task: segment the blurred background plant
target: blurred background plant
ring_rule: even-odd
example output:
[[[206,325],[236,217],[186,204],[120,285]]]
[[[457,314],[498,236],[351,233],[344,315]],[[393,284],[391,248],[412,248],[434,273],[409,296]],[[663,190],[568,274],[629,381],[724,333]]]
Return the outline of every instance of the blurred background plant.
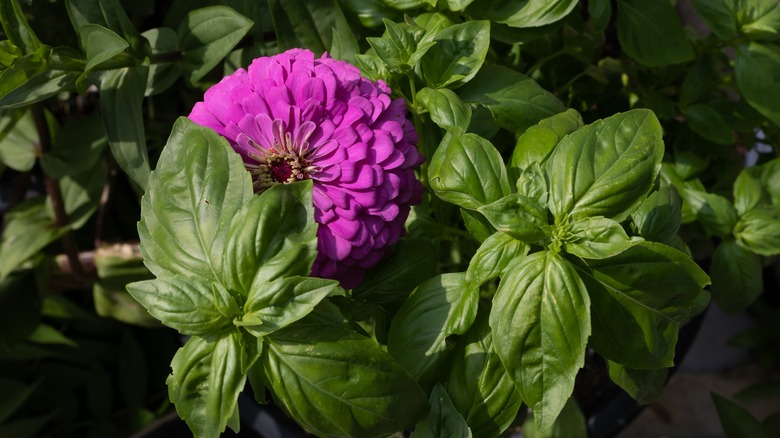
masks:
[[[445,134],[440,125],[465,123],[469,131],[491,140],[507,162],[522,133],[544,118],[573,107],[586,123],[638,107],[652,109],[663,124],[666,152],[656,199],[673,217],[680,212],[683,223],[648,223],[656,234],[672,236],[665,242],[690,254],[712,277],[712,297],[726,312],[742,312],[758,299],[772,310],[778,307],[777,291],[764,288],[764,274],[776,277],[775,260],[780,250],[780,49],[780,5],[774,0],[695,0],[691,1],[599,0],[512,1],[508,0],[141,0],[1,0],[0,7],[0,205],[3,227],[0,248],[0,417],[0,436],[128,435],[172,409],[164,385],[172,355],[180,345],[177,334],[158,325],[125,291],[125,284],[150,277],[138,253],[136,224],[148,176],[176,118],[187,113],[208,87],[254,58],[300,46],[357,64],[366,75],[387,80],[397,95],[409,100],[423,153],[430,158]],[[438,272],[464,271],[478,247],[480,220],[432,197],[410,217],[410,236],[433,236],[433,247],[411,239],[398,249],[404,256],[409,289]],[[487,46],[482,78],[464,86],[456,80],[418,93],[425,85],[414,72],[415,62],[435,44],[424,39],[426,31],[479,20],[490,21],[489,40],[470,42]],[[404,294],[382,305],[392,311],[379,313],[371,303],[351,302],[342,310],[358,319],[375,319],[371,329],[381,339],[388,325],[375,320],[398,310]],[[398,59],[392,70],[386,39],[395,37],[412,51],[412,58]],[[385,273],[380,269],[368,275],[363,291],[379,287]],[[448,113],[438,112],[442,99],[451,106]],[[420,175],[425,184],[427,162]]]

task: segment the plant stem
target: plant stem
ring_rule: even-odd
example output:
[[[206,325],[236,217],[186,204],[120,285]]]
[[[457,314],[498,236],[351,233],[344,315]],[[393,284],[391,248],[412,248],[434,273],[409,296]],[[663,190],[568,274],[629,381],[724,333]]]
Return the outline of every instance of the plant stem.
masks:
[[[69,219],[64,207],[64,203],[59,183],[59,181],[51,178],[44,173],[44,182],[47,193],[51,201],[55,216],[55,226],[62,227],[68,228],[69,224]],[[32,114],[34,122],[39,138],[39,144],[42,155],[51,150],[52,145],[50,133],[44,111],[40,104],[32,105]],[[63,246],[69,262],[71,270],[78,278],[84,277],[85,272],[79,258],[79,250],[74,237],[70,229],[67,229],[60,239]]]

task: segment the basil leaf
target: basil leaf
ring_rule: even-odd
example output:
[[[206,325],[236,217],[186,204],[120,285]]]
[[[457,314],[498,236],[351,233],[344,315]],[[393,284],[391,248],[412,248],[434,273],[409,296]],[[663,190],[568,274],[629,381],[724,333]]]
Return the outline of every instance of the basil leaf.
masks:
[[[668,368],[651,369],[647,370],[630,368],[618,363],[612,361],[608,361],[608,370],[610,379],[624,390],[635,400],[641,404],[648,404],[655,400],[662,394],[668,375]]]
[[[550,229],[547,223],[547,210],[533,199],[526,196],[515,194],[510,194],[490,204],[481,207],[477,210],[484,215],[495,229],[524,242],[534,242],[544,239],[547,235],[546,230]]]
[[[523,195],[535,200],[544,208],[547,209],[549,201],[548,184],[545,174],[539,162],[533,162],[521,172],[516,181],[516,188],[519,195]]]
[[[406,73],[410,72],[412,68],[434,43],[431,41],[422,41],[422,31],[412,28],[409,24],[403,23],[395,23],[387,19],[383,19],[386,30],[381,38],[371,37],[365,39],[371,46],[379,59],[384,63],[386,67],[395,72]]]
[[[333,0],[319,1],[314,2],[305,0],[272,0],[267,3],[274,27],[278,44],[281,50],[298,47],[306,47],[316,53],[320,54],[326,51],[331,51],[336,40],[341,36],[349,35],[349,40],[345,46],[352,47],[349,51],[355,50],[358,45],[338,1]],[[350,59],[336,58],[350,61]]]
[[[548,159],[545,170],[550,182],[550,209],[558,222],[568,214],[575,219],[592,216],[603,216],[620,222],[635,210],[650,190],[660,170],[664,149],[661,126],[652,111],[641,109],[618,114],[588,125],[564,137]]]
[[[727,239],[720,242],[713,254],[710,275],[712,279],[712,285],[711,289],[712,297],[724,310],[733,313],[744,311],[764,290],[762,273],[763,267],[759,256],[740,245],[734,239]]]
[[[427,416],[417,423],[414,430],[411,434],[411,438],[437,438],[442,437],[465,438],[472,438],[472,433],[462,415],[455,409],[449,396],[444,388],[440,383],[436,383],[430,395],[429,401],[431,408]]]
[[[190,11],[181,23],[178,30],[180,48],[184,54],[184,60],[182,66],[186,79],[190,84],[194,84],[215,67],[238,43],[248,32],[253,25],[252,21],[227,6],[211,6]]]
[[[755,109],[776,125],[780,125],[780,110],[776,104],[776,100],[772,98],[780,93],[780,83],[774,79],[780,75],[780,49],[776,46],[751,42],[740,44],[737,48],[734,64],[736,81],[740,91],[745,100]]]
[[[493,348],[493,338],[488,322],[487,314],[481,314],[466,334],[460,341],[451,355],[452,360],[446,386],[454,407],[464,416],[468,425],[474,436],[481,437],[497,437],[512,423],[521,407],[522,400],[518,391]]]
[[[467,129],[471,119],[471,108],[467,105],[450,89],[434,89],[426,87],[417,93],[417,99],[430,114],[431,120],[443,129],[448,129],[454,127],[459,127],[463,129]]]
[[[757,206],[780,205],[780,158],[776,158],[766,163],[742,170],[735,181],[733,189],[734,203],[738,214],[742,215]]]
[[[481,105],[489,109],[496,123],[501,127],[516,133],[521,133],[541,120],[561,112],[566,109],[556,97],[541,87],[532,79],[506,67],[488,64],[483,66],[472,80],[458,91],[460,96],[465,102]]]
[[[467,12],[478,18],[483,18],[506,24],[510,26],[523,28],[530,27],[537,27],[556,22],[568,15],[577,4],[577,0],[531,0],[520,2],[509,0],[477,0],[468,7]]]
[[[692,4],[698,16],[701,17],[711,30],[722,40],[729,40],[735,36],[737,32],[737,21],[732,8],[735,2],[732,0],[692,0]]]
[[[245,368],[245,357],[238,332],[232,331],[210,341],[197,337],[190,338],[184,346],[177,351],[171,363],[172,373],[166,380],[170,400],[175,404],[179,416],[184,419],[195,436],[219,436],[225,429],[232,417],[237,415],[238,407],[237,403],[239,394],[244,388],[246,376],[239,371]],[[231,422],[231,429],[238,432],[238,422]]]
[[[681,222],[682,199],[674,186],[669,185],[654,192],[646,199],[632,215],[632,220],[636,230],[641,236],[648,240],[664,243],[669,243],[677,235]]]
[[[770,256],[780,253],[780,209],[776,206],[769,206],[767,207],[758,207],[751,210],[742,215],[737,223],[734,227],[734,236],[740,245],[758,254]]]
[[[452,11],[461,11],[475,0],[444,0],[448,9]]]
[[[235,321],[235,325],[242,327],[254,336],[259,337],[265,336],[300,319],[313,310],[315,306],[327,296],[332,295],[340,290],[337,281],[324,279],[303,277],[284,277],[266,284],[260,284],[251,290],[244,305],[244,313],[240,321]]]
[[[490,22],[478,20],[452,25],[432,35],[432,39],[434,43],[421,58],[419,64],[423,78],[428,86],[432,88],[456,88],[470,81],[477,74],[485,59],[490,41]]]
[[[631,237],[630,239],[620,224],[613,220],[601,217],[582,218],[570,225],[567,229],[568,233],[564,240],[564,246],[568,253],[584,259],[602,259],[612,257],[643,241],[643,238]]]
[[[21,203],[6,213],[2,236],[0,240],[0,280],[5,279],[9,274],[42,249],[65,233],[66,228],[53,226],[54,220],[49,214],[44,203],[45,198],[41,197]]]
[[[709,284],[709,279],[699,266],[686,255],[662,243],[642,242],[609,259],[587,261],[589,269],[578,267],[578,271],[590,294],[593,319],[593,331],[589,345],[605,358],[632,368],[643,369],[654,369],[672,366],[679,327],[691,317],[691,312],[703,287]]]
[[[402,305],[392,322],[388,336],[388,351],[415,379],[425,389],[431,388],[444,359],[447,348],[446,338],[453,334],[463,334],[471,325],[476,315],[478,300],[477,290],[468,286],[465,282],[465,275],[461,273],[439,275],[419,285]]]
[[[512,262],[526,255],[529,250],[529,246],[523,242],[514,238],[507,234],[499,232],[491,235],[484,241],[470,261],[466,274],[466,283],[479,286],[504,275],[506,268],[510,266]]]
[[[266,385],[272,392],[275,402],[308,431],[321,436],[386,436],[410,426],[422,417],[427,409],[427,396],[397,362],[372,340],[351,331],[329,314],[338,311],[334,308],[321,306],[305,318],[268,336],[260,359]]]
[[[239,155],[233,151],[225,139],[210,129],[199,126],[185,118],[180,118],[174,125],[171,135],[158,160],[157,168],[150,177],[149,189],[142,199],[141,221],[138,226],[145,263],[152,273],[158,276],[166,273],[183,275],[218,282],[223,272],[222,261],[229,225],[244,203],[253,196],[250,175],[245,169]]]
[[[751,39],[756,39],[777,40],[780,27],[780,5],[771,1],[759,0],[743,0],[745,1],[733,2],[734,12],[740,26],[740,30]]]
[[[428,171],[429,182],[436,195],[443,200],[474,211],[481,206],[495,201],[511,193],[506,171],[501,155],[489,141],[472,133],[464,134],[460,128],[453,128],[448,131],[431,159]]]
[[[558,437],[577,438],[588,438],[588,433],[585,418],[576,401],[572,396],[567,400],[563,409],[553,425],[548,431],[539,431],[537,424],[539,423],[534,424],[536,415],[533,413],[527,417],[523,425],[524,436],[528,438],[554,438]]]
[[[588,14],[590,18],[590,21],[597,32],[601,33],[605,31],[608,25],[612,15],[612,6],[610,0],[592,0],[588,2]]]
[[[280,184],[273,186],[258,196],[253,196],[235,215],[227,232],[222,263],[225,271],[216,273],[227,276],[227,285],[244,296],[255,290],[263,288],[268,283],[283,276],[308,276],[316,255],[317,241],[316,237],[317,225],[314,219],[314,208],[312,202],[312,182],[308,180],[291,184]]]
[[[149,313],[164,324],[184,334],[199,336],[208,336],[218,332],[222,329],[231,325],[233,318],[240,315],[240,309],[230,293],[217,283],[210,283],[188,276],[174,275],[176,276],[159,276],[155,279],[128,284],[127,289],[133,297],[147,309]]]
[[[479,242],[482,242],[493,234],[495,231],[485,217],[476,211],[460,208],[460,212],[466,228],[470,235]]]
[[[722,115],[712,107],[706,104],[698,103],[683,108],[682,112],[685,117],[689,127],[696,133],[705,138],[716,143],[726,145],[733,144],[734,137],[731,129],[724,119]]]
[[[541,120],[535,125],[530,127],[520,135],[517,141],[510,160],[509,167],[520,170],[525,169],[535,162],[543,163],[555,147],[565,135],[572,133],[584,125],[580,114],[571,108],[567,110]]]
[[[507,269],[508,274],[501,281],[493,301],[490,317],[490,325],[493,333],[502,335],[493,337],[493,346],[514,382],[524,401],[534,411],[537,428],[543,432],[551,428],[573,390],[576,371],[583,366],[586,343],[591,331],[588,291],[572,265],[558,255],[547,250],[524,257]]]
[[[148,153],[146,143],[142,105],[149,67],[141,65],[136,67],[110,70],[103,73],[100,84],[100,106],[104,124],[112,153],[117,163],[144,192],[147,188],[150,170]]]
[[[675,10],[670,2],[650,2],[642,0],[617,0],[617,27],[618,39],[622,48],[626,54],[643,65],[650,67],[659,67],[694,60],[695,54],[688,40]]]

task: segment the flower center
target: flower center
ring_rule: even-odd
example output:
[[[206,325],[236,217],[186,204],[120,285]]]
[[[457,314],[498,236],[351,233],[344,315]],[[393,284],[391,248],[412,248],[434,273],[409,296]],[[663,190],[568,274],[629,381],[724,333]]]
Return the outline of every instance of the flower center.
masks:
[[[309,153],[308,139],[314,129],[314,123],[307,122],[297,129],[294,137],[289,133],[284,132],[280,123],[275,123],[273,136],[274,140],[273,146],[267,149],[259,146],[254,140],[248,138],[248,142],[256,152],[249,155],[258,163],[246,165],[252,176],[255,193],[261,193],[270,187],[277,184],[285,184],[311,178],[311,174],[318,169],[306,158]]]

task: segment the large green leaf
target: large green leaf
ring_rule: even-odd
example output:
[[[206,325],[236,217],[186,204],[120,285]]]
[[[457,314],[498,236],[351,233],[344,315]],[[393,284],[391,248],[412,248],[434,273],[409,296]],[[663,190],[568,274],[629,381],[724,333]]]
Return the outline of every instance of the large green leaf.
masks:
[[[524,256],[529,252],[529,246],[525,243],[516,239],[505,233],[492,233],[482,244],[470,261],[466,274],[466,281],[471,284],[478,286],[503,275],[507,267],[509,267],[514,260]]]
[[[79,30],[79,35],[86,54],[86,66],[83,68],[86,74],[101,64],[109,60],[122,52],[129,47],[129,43],[121,37],[111,30],[97,24],[89,24],[82,26]]]
[[[230,422],[231,428],[238,432],[238,424],[234,425],[231,419],[238,411],[238,396],[244,387],[246,375],[240,371],[245,368],[246,356],[237,331],[225,334],[213,340],[207,341],[199,337],[191,337],[185,345],[177,351],[171,363],[172,373],[167,379],[169,398],[175,405],[178,413],[187,423],[195,437],[212,437],[219,436]]]
[[[242,327],[253,335],[259,337],[268,335],[302,318],[312,311],[316,305],[326,297],[340,292],[338,281],[318,278],[298,277],[291,277],[285,276],[269,283],[261,283],[250,290],[244,308],[244,313],[240,321],[235,321],[235,325]]]
[[[632,368],[643,369],[654,369],[672,366],[679,327],[690,318],[700,292],[709,282],[707,275],[685,254],[663,244],[648,242],[642,242],[612,258],[588,261],[589,268],[578,268],[579,273],[586,286],[591,299],[593,331],[589,345],[605,358]]]
[[[447,132],[433,156],[428,171],[428,177],[431,186],[439,198],[465,208],[474,210],[484,205],[489,204],[511,193],[506,170],[501,155],[489,141],[475,134],[469,133],[464,134],[460,128],[453,128]]]
[[[284,276],[305,276],[309,274],[316,255],[317,241],[316,235],[317,225],[315,221],[312,200],[312,181],[304,181],[293,184],[280,184],[272,187],[259,196],[250,198],[241,210],[237,212],[228,230],[223,263],[228,286],[244,296],[265,287],[267,283]]]
[[[547,217],[548,212],[536,200],[520,194],[510,194],[490,204],[481,207],[477,210],[485,216],[496,230],[507,234],[519,240],[530,243],[536,242],[547,237],[548,228]]]
[[[671,242],[673,238],[677,235],[681,222],[681,216],[682,200],[676,189],[672,185],[660,188],[658,191],[652,193],[639,207],[632,215],[632,219],[636,230],[640,235],[646,239],[663,243]]]
[[[8,211],[5,216],[5,222],[0,245],[0,280],[5,278],[20,265],[66,232],[66,227],[54,227],[54,220],[49,214],[45,206],[44,198],[37,198],[18,205],[13,209]]]
[[[0,162],[13,169],[22,172],[29,171],[34,166],[38,153],[39,145],[38,134],[30,111],[24,111],[0,110]]]
[[[774,96],[780,95],[780,47],[754,42],[739,44],[734,61],[736,80],[743,97],[752,106],[762,114],[777,125],[780,125],[780,109]]]
[[[291,48],[304,47],[318,54],[332,50],[333,46],[339,38],[346,37],[346,41],[340,41],[339,44],[350,49],[339,54],[340,58],[352,62],[354,54],[358,52],[358,45],[338,1],[334,0],[270,0],[268,4],[280,48],[284,50]]]
[[[419,64],[425,83],[432,88],[456,88],[470,81],[476,75],[483,63],[488,50],[490,39],[490,23],[486,21],[469,21],[463,23],[450,26],[434,34],[432,40],[435,44],[423,55]]]
[[[601,217],[587,217],[574,222],[567,229],[568,234],[564,239],[564,246],[568,253],[584,259],[601,259],[614,256],[643,241],[642,238],[633,237],[629,238],[625,231],[619,223],[613,220]]]
[[[464,438],[472,438],[472,433],[463,417],[455,408],[445,388],[438,382],[432,390],[429,401],[431,408],[427,416],[417,423],[414,430],[411,435],[411,438],[437,438],[441,437]]]
[[[635,400],[641,404],[646,404],[650,403],[660,396],[667,379],[668,373],[668,368],[664,368],[645,370],[630,368],[612,361],[608,361],[608,368],[610,379],[624,390]]]
[[[543,163],[555,147],[565,135],[572,133],[584,125],[583,120],[579,113],[571,108],[565,111],[543,119],[523,132],[518,138],[508,166],[521,170],[527,168],[534,162]]]
[[[467,12],[478,18],[482,18],[506,24],[510,26],[523,28],[532,27],[537,27],[556,22],[566,16],[577,4],[577,0],[476,0],[468,7]]]
[[[388,351],[426,390],[431,388],[443,362],[447,348],[446,338],[451,335],[465,333],[473,322],[476,315],[478,300],[477,290],[466,285],[464,273],[439,275],[419,285],[404,303],[393,320],[388,336]]]
[[[659,67],[693,60],[695,55],[691,45],[686,37],[679,19],[670,1],[618,0],[617,31],[621,47],[626,54],[645,66],[652,67]]]
[[[111,70],[103,73],[100,85],[100,106],[104,124],[113,156],[117,163],[142,190],[146,190],[150,171],[149,159],[146,144],[142,104],[147,81],[148,67],[144,66]]]
[[[713,254],[710,274],[712,281],[711,293],[714,300],[719,304],[721,308],[731,313],[741,312],[754,301],[763,291],[762,263],[760,257],[748,249],[741,246],[733,239],[722,240]]]
[[[550,430],[573,390],[575,376],[584,363],[585,347],[591,331],[590,312],[590,300],[585,286],[570,263],[551,251],[542,251],[530,255],[513,264],[508,270],[508,274],[502,279],[494,298],[490,318],[490,324],[493,334],[493,345],[526,404],[533,409],[537,427],[542,432]]]
[[[682,109],[682,112],[692,130],[703,137],[718,144],[730,144],[734,143],[734,137],[730,127],[719,112],[709,105],[701,103],[696,103]]]
[[[193,277],[176,275],[174,276],[159,276],[155,279],[142,281],[129,284],[127,288],[131,295],[148,310],[150,314],[166,325],[188,335],[207,336],[218,332],[225,327],[231,326],[234,318],[240,316],[240,310],[235,300],[227,290],[218,283],[208,283]]]
[[[780,158],[776,158],[766,163],[752,167],[743,169],[738,176],[733,186],[734,205],[739,215],[743,215],[748,211],[759,206],[780,205]]]
[[[307,430],[319,436],[335,437],[350,436],[386,436],[410,426],[425,415],[427,408],[427,396],[395,360],[373,341],[350,330],[322,310],[338,313],[332,306],[322,307],[305,318],[268,336],[260,362],[266,386],[271,390],[277,404]]]
[[[467,105],[450,89],[434,89],[426,87],[421,90],[417,93],[417,99],[428,111],[433,122],[443,129],[447,129],[455,127],[459,127],[463,129],[467,129],[471,119],[471,108]]]
[[[156,169],[150,177],[149,190],[143,197],[141,219],[138,226],[145,263],[156,276],[166,273],[195,277],[217,281],[223,273],[222,262],[229,224],[253,194],[250,175],[245,169],[239,155],[235,153],[226,140],[210,129],[199,126],[184,118],[180,118],[175,124],[167,143],[160,156]]]
[[[184,58],[182,66],[186,79],[190,84],[194,84],[216,66],[239,42],[248,32],[253,25],[252,21],[226,6],[211,6],[191,11],[181,23],[178,30],[180,48],[184,54]]]
[[[517,415],[523,402],[520,395],[493,348],[493,336],[488,323],[487,313],[477,317],[474,324],[460,341],[450,356],[452,358],[446,386],[454,407],[463,415],[474,436],[479,437],[497,437],[510,425]]]
[[[742,215],[737,223],[734,227],[734,235],[740,245],[758,254],[769,256],[780,254],[780,208],[777,206],[768,206],[766,207],[758,207],[751,210]]]
[[[636,209],[650,190],[660,170],[664,149],[661,126],[653,113],[648,110],[632,110],[594,122],[564,137],[547,160],[546,170],[550,183],[550,209],[558,223],[569,215],[574,219],[591,216],[602,216],[621,221]]]
[[[499,127],[518,133],[521,133],[541,120],[561,112],[566,109],[556,97],[541,87],[532,79],[506,67],[494,65],[484,65],[470,82],[459,90],[459,94],[464,101],[481,105],[489,109]]]

